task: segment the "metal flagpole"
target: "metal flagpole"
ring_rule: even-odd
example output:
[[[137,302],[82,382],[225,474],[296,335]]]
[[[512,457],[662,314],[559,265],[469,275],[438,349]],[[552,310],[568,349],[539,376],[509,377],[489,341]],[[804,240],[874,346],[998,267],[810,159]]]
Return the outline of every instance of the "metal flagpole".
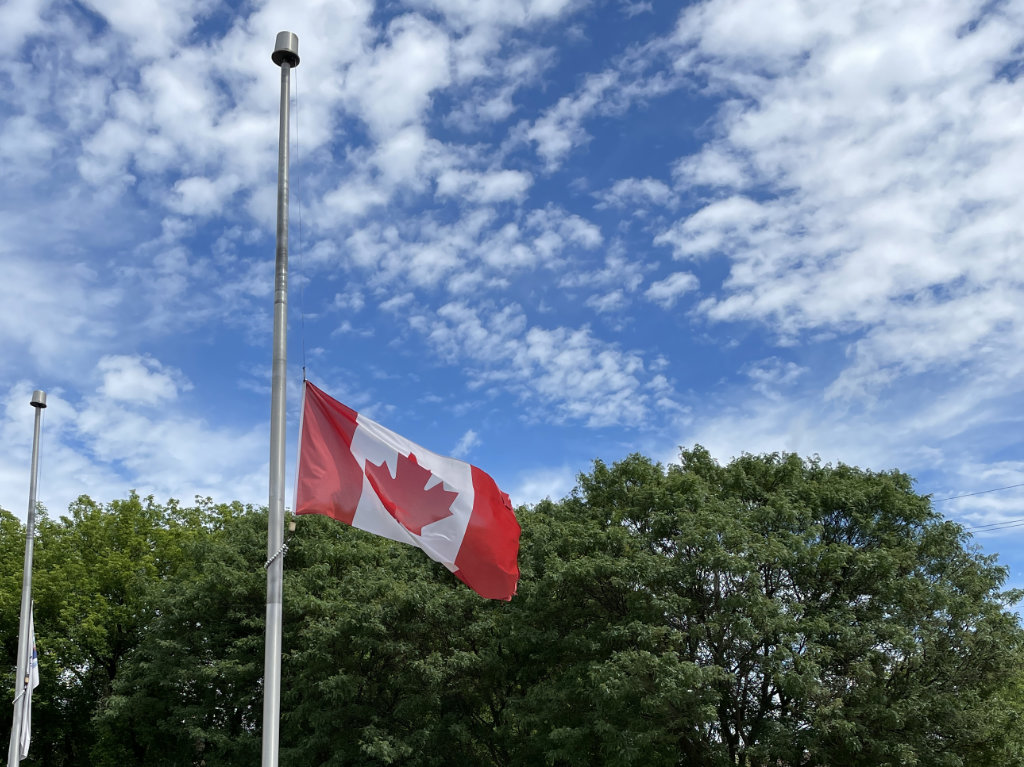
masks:
[[[46,407],[46,393],[37,389],[32,395],[31,404],[35,411],[34,433],[31,464],[30,485],[26,529],[26,539],[20,614],[16,680],[16,697],[14,703],[14,713],[8,759],[8,767],[17,767],[21,759],[21,737],[24,708],[29,681],[28,670],[30,648],[31,590],[38,465],[42,410]]]
[[[283,30],[277,36],[272,59],[281,69],[280,124],[279,147],[276,257],[275,278],[270,451],[266,621],[262,755],[262,767],[277,767],[279,750],[280,701],[283,590],[284,512],[286,402],[288,214],[288,165],[290,69],[299,64],[297,35]]]

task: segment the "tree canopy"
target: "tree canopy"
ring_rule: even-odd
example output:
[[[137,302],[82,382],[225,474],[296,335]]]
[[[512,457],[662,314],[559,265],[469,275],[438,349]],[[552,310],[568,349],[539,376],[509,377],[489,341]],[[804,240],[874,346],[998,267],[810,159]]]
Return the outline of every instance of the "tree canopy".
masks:
[[[666,468],[636,454],[610,466],[598,460],[569,497],[517,510],[522,528],[520,590],[510,603],[484,601],[420,552],[319,517],[299,518],[285,562],[281,765],[742,765],[749,767],[888,765],[950,766],[1024,764],[1022,675],[1024,634],[1012,607],[1021,595],[1004,589],[1007,571],[977,549],[961,527],[940,517],[900,472],[874,472],[781,454],[742,456],[722,466],[697,446]],[[258,760],[261,725],[266,513],[236,504],[161,505],[134,495],[103,507],[83,497],[59,521],[42,516],[37,538],[36,619],[43,682],[33,698],[33,747],[27,765],[250,765]],[[16,518],[0,512],[0,626],[12,679],[21,555]]]

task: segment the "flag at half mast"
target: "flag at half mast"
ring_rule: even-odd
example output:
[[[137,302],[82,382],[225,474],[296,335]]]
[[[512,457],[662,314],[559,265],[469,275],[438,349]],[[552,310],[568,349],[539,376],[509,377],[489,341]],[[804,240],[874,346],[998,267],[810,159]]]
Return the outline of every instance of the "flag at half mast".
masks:
[[[520,532],[510,501],[487,473],[465,462],[436,454],[402,437],[335,400],[307,381],[304,388],[295,509],[297,514],[320,513],[360,529],[417,547],[445,566],[474,591],[486,598],[509,600],[515,592],[519,575],[517,560]]]
[[[24,697],[23,709],[19,739],[19,761],[26,759],[28,755],[31,735],[31,700],[33,690],[39,686],[38,657],[34,628],[34,603],[30,612],[29,655],[29,663],[22,693]]]

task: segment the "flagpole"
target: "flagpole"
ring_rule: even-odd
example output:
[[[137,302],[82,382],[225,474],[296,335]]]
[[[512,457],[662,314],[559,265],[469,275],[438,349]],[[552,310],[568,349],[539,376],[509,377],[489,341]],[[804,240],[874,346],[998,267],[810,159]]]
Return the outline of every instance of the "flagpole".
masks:
[[[25,694],[28,682],[29,636],[31,612],[32,566],[33,562],[35,517],[40,436],[42,410],[46,408],[46,393],[41,390],[35,390],[30,403],[35,410],[34,433],[31,462],[30,485],[26,527],[26,539],[20,613],[16,679],[15,683],[16,697],[14,703],[14,713],[8,759],[8,767],[18,767],[21,755],[20,739],[24,714]]]
[[[277,767],[279,750],[280,700],[283,593],[285,442],[286,420],[287,296],[288,238],[288,166],[290,70],[299,64],[297,35],[283,30],[277,36],[272,59],[281,69],[280,119],[274,309],[270,451],[266,623],[262,749],[262,767]]]

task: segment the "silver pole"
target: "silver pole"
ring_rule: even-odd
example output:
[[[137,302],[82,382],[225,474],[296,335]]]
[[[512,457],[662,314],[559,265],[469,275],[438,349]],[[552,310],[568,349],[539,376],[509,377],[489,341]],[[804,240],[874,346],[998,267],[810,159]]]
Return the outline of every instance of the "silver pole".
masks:
[[[21,599],[16,679],[15,687],[16,693],[8,758],[8,767],[18,767],[20,760],[20,739],[28,681],[29,641],[31,606],[32,573],[39,448],[42,410],[46,408],[46,393],[37,389],[32,395],[31,404],[35,411],[34,433],[31,463],[30,485],[26,527],[26,539],[24,559],[23,582]]]
[[[279,149],[276,260],[274,311],[270,449],[266,624],[262,750],[262,767],[277,767],[279,754],[280,688],[281,679],[284,505],[285,462],[287,323],[288,211],[288,168],[290,69],[299,64],[297,35],[283,30],[277,36],[272,59],[281,69],[280,124]]]

